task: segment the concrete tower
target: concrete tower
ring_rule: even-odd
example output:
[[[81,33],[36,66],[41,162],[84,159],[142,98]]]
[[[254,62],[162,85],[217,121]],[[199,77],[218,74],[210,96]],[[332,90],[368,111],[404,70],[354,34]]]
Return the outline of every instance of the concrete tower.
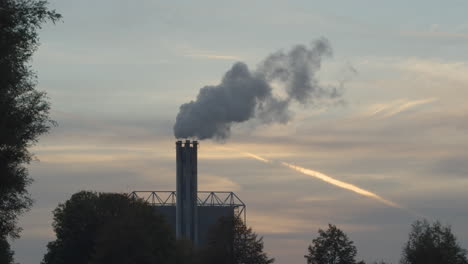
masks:
[[[197,191],[197,150],[198,142],[187,140],[185,142],[179,141],[176,142],[177,173],[176,194],[176,236],[178,239],[183,238],[191,240],[196,246],[198,243],[198,228]]]

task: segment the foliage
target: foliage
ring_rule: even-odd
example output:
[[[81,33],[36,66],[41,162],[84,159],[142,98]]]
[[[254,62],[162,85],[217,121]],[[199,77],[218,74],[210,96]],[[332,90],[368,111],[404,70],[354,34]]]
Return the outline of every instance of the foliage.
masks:
[[[355,258],[357,251],[351,240],[349,240],[346,234],[334,225],[329,224],[329,228],[325,231],[319,228],[319,237],[313,240],[312,243],[308,248],[309,254],[305,256],[308,264],[355,264],[356,262]]]
[[[48,251],[44,257],[42,264],[74,264],[89,263],[94,264],[111,263],[116,264],[145,263],[169,263],[175,258],[175,239],[172,231],[163,218],[148,204],[140,200],[134,200],[122,194],[87,192],[83,191],[73,195],[69,200],[57,207],[54,211],[54,221],[53,225],[57,239],[48,244]]]
[[[447,264],[467,264],[466,251],[459,246],[455,236],[453,235],[449,226],[442,226],[440,222],[436,222],[431,225],[426,219],[422,221],[416,221],[412,226],[408,241],[404,247],[401,262],[403,264],[438,264],[442,263]]]
[[[0,263],[5,264],[12,264],[13,262],[13,251],[12,251],[8,242],[5,236],[1,237],[0,238]]]
[[[176,242],[176,252],[175,263],[178,264],[182,264],[197,263],[198,256],[197,253],[198,253],[190,240],[182,239],[178,239]]]
[[[201,251],[200,262],[206,264],[217,264],[221,263],[230,264],[266,264],[273,263],[274,259],[268,258],[267,254],[263,252],[263,239],[258,237],[252,230],[251,228],[247,228],[241,219],[237,217],[232,218],[221,218],[216,226],[214,226],[210,232],[207,247]]]
[[[45,93],[36,90],[36,75],[30,68],[29,63],[32,55],[37,48],[39,43],[37,30],[47,21],[56,22],[61,16],[53,10],[48,10],[47,1],[31,0],[0,0],[0,134],[0,235],[18,238],[20,229],[15,225],[19,215],[31,206],[32,202],[26,189],[27,185],[31,182],[25,164],[29,163],[33,157],[28,148],[36,143],[40,135],[47,132],[53,123],[49,118],[49,104],[46,99]]]

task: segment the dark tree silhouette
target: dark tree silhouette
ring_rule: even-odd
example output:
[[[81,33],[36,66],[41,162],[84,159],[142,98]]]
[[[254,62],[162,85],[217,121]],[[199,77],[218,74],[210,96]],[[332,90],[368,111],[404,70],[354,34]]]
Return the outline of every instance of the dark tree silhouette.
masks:
[[[267,254],[263,252],[263,239],[258,237],[252,230],[251,228],[247,228],[241,219],[237,217],[228,217],[226,218],[221,218],[217,225],[213,226],[208,238],[208,244],[205,249],[201,250],[199,262],[205,264],[266,264],[273,263],[274,259],[268,258]]]
[[[354,246],[352,241],[348,238],[346,234],[334,225],[329,224],[328,230],[325,231],[321,229],[318,230],[319,236],[313,240],[311,245],[308,248],[309,254],[304,256],[307,260],[307,264],[355,264],[356,262],[355,257],[357,253],[356,247]]]
[[[178,264],[184,264],[197,263],[198,257],[197,251],[190,240],[182,239],[178,239],[176,242],[176,254],[175,263]]]
[[[468,261],[466,257],[467,252],[458,245],[456,238],[452,233],[450,226],[442,226],[440,222],[436,222],[431,225],[427,220],[414,222],[407,242],[403,250],[402,258],[400,262],[404,264],[468,264]]]
[[[18,238],[20,230],[16,224],[19,215],[30,207],[32,203],[26,188],[31,181],[25,165],[29,163],[33,157],[28,148],[36,143],[40,135],[47,132],[53,123],[49,118],[49,104],[46,99],[45,93],[36,90],[36,75],[29,66],[30,58],[39,45],[37,30],[47,21],[56,22],[61,16],[54,11],[48,9],[47,1],[31,0],[0,0],[0,235],[5,242],[5,237]]]
[[[6,239],[6,237],[0,237],[0,263],[4,264],[8,264],[13,263],[13,251],[12,251],[8,242]]]
[[[79,264],[86,263],[97,264],[110,263],[115,264],[148,263],[172,263],[175,256],[175,239],[172,231],[165,221],[162,215],[158,214],[149,204],[140,200],[134,200],[122,194],[83,192],[75,193],[68,201],[54,209],[54,221],[53,225],[57,239],[48,244],[48,251],[44,257],[42,264]]]

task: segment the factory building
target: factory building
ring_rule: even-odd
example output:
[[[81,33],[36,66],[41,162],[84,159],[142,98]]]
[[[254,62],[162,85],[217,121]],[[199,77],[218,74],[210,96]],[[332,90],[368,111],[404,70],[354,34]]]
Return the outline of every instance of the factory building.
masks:
[[[239,217],[245,221],[246,213],[246,206],[235,193],[231,192],[207,191],[198,191],[197,177],[198,178],[197,162],[198,142],[187,140],[185,142],[181,141],[176,141],[176,191],[132,191],[131,196],[135,198],[141,198],[147,201],[166,217],[166,219],[172,227],[178,239],[188,239],[198,246],[202,246],[206,244],[210,228],[222,217]]]

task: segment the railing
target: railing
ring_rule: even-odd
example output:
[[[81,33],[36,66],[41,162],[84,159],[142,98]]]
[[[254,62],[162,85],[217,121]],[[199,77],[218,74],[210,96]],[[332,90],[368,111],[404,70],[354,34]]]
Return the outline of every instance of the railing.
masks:
[[[132,191],[134,192],[130,193],[130,197],[134,199],[143,199],[144,201],[149,203],[154,206],[175,206],[176,204],[176,192],[174,191]]]
[[[197,199],[197,205],[211,207],[215,206],[224,207],[234,207],[235,212],[237,217],[243,218],[245,224],[246,218],[246,205],[242,201],[236,194],[232,192],[214,191],[199,191]],[[142,199],[147,202],[154,206],[176,206],[176,191],[134,191],[130,193],[130,197],[136,199]]]

